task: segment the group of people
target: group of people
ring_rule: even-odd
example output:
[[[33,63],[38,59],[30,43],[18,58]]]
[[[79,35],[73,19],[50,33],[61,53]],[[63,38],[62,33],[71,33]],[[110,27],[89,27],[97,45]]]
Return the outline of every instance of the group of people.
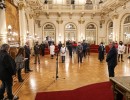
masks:
[[[12,58],[9,53],[10,47],[8,44],[4,44],[1,46],[0,53],[0,79],[2,82],[2,84],[0,88],[0,100],[2,100],[4,97],[5,88],[7,91],[7,98],[10,100],[17,100],[18,98],[18,97],[13,95],[12,90],[13,80],[13,76],[17,74],[18,80],[19,82],[23,82],[24,80],[21,75],[21,72],[24,67],[25,74],[32,71],[29,66],[30,61],[30,57],[31,51],[29,46],[29,42],[26,42],[25,46],[24,47],[20,47],[16,56],[15,59]],[[68,49],[70,58],[72,58],[73,53],[76,52],[77,54],[78,59],[78,63],[82,63],[82,58],[87,56],[87,52],[90,52],[90,45],[83,40],[82,44],[81,42],[76,43],[76,42],[67,41],[66,46],[60,42],[59,41],[58,47],[59,49],[58,53],[60,53],[62,61],[63,64],[65,61],[66,52]],[[123,54],[125,51],[125,45],[124,47],[122,40],[121,42],[120,40],[119,45],[117,43],[113,42],[110,43],[109,46],[110,49],[108,53],[106,59],[107,64],[108,62],[108,67],[109,77],[114,77],[114,70],[117,64],[117,60],[119,62],[121,57],[121,61],[123,62]],[[41,50],[45,49],[45,45],[46,44],[42,43],[39,45],[37,41],[34,46],[34,50],[35,58],[34,64],[36,64],[38,62],[40,65],[40,60],[39,56],[40,54],[40,50]],[[105,47],[104,46],[102,41],[98,48],[99,54],[99,60],[102,62],[104,58]],[[54,43],[51,43],[49,47],[50,51],[51,58],[53,59],[55,52],[55,47]],[[44,55],[44,52],[41,54]],[[88,54],[89,56],[89,53]]]
[[[21,75],[21,70],[24,68],[25,73],[28,73],[32,71],[30,68],[29,64],[30,62],[30,56],[31,52],[30,49],[29,44],[27,41],[26,44],[24,47],[21,47],[19,48],[17,53],[15,59],[12,58],[9,52],[10,50],[10,46],[7,44],[3,44],[0,49],[0,79],[2,83],[0,89],[0,100],[6,99],[11,100],[18,100],[19,98],[18,96],[14,96],[12,92],[13,80],[13,76],[16,76],[17,73],[18,80],[19,82],[23,82],[24,80]],[[6,88],[7,93],[7,97],[4,97],[4,94]]]
[[[84,42],[80,42],[76,43],[74,40],[73,42],[69,40],[66,42],[66,48],[65,45],[60,42],[59,43],[58,45],[59,51],[60,52],[62,59],[63,57],[62,62],[66,61],[65,60],[65,57],[67,49],[69,52],[69,57],[72,58],[72,56],[76,51],[78,59],[78,64],[79,62],[82,63],[82,58],[85,57],[86,59],[86,55],[89,55],[90,53],[90,46],[88,42],[87,44],[85,40],[82,41]]]
[[[119,62],[121,62],[119,61],[124,62],[123,58],[123,54],[125,53],[126,48],[122,41],[119,41],[119,45],[117,42],[110,42],[109,47],[110,50],[109,51],[107,55],[106,60],[108,64],[108,67],[109,77],[114,77],[115,75],[114,74],[114,70],[117,64],[117,60]],[[98,58],[100,61],[101,63],[104,59],[105,47],[104,48],[103,42],[101,42],[98,49],[98,54],[99,52]]]

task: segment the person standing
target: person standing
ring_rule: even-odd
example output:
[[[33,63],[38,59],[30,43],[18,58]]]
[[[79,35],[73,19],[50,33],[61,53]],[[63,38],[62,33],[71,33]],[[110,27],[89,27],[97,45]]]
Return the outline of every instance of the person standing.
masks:
[[[108,69],[109,77],[114,77],[115,75],[114,70],[117,64],[117,50],[115,46],[115,43],[113,42],[112,41],[109,45],[110,50],[109,51],[106,58],[106,61],[108,65]]]
[[[41,44],[41,48],[42,56],[46,55],[45,54],[45,43],[43,41]]]
[[[25,73],[31,72],[32,70],[30,68],[30,57],[31,51],[29,46],[29,42],[26,42],[25,47],[24,45],[25,53],[25,58],[29,58],[25,61]]]
[[[78,61],[79,64],[79,60],[81,64],[82,63],[82,59],[83,53],[82,55],[83,49],[83,47],[79,41],[77,48]]]
[[[58,47],[59,53],[62,46],[61,40],[60,42],[59,40]]]
[[[103,45],[103,42],[101,42],[98,49],[98,54],[99,52],[98,58],[100,61],[101,63],[104,59],[104,53],[105,49]]]
[[[12,92],[13,78],[12,79],[13,75],[16,75],[16,64],[14,60],[9,54],[10,46],[8,44],[4,44],[1,46],[0,55],[0,79],[2,82],[0,89],[0,100],[4,100],[4,93],[6,88],[7,95],[7,99],[12,100],[18,100],[19,98],[18,96],[14,96]]]
[[[40,57],[39,59],[40,53],[40,46],[38,45],[38,41],[37,41],[34,47],[35,60],[34,64],[38,63],[37,62],[37,59],[39,64],[40,64]]]
[[[69,57],[72,58],[72,44],[73,43],[69,42],[68,49],[69,53]]]
[[[119,42],[118,51],[118,62],[120,62],[120,58],[121,56],[121,61],[124,62],[123,59],[123,55],[125,51],[125,46],[124,46],[122,41]]]
[[[24,48],[20,47],[22,48],[19,48],[18,52],[15,59],[16,64],[17,68],[17,72],[18,80],[19,82],[23,82],[24,80],[22,78],[21,73],[22,67],[23,69],[25,64],[24,63],[25,59],[24,58]]]
[[[65,61],[66,52],[66,48],[63,43],[62,46],[60,50],[62,59],[62,63],[66,62]]]
[[[84,58],[86,58],[87,48],[87,44],[84,39],[82,44],[83,48],[83,54]]]
[[[50,47],[50,51],[51,59],[53,59],[55,52],[55,47],[53,43],[51,43]]]

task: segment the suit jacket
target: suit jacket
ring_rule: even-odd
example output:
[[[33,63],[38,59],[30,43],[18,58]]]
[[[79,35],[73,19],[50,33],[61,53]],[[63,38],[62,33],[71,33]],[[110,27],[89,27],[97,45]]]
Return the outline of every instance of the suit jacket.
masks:
[[[13,77],[11,76],[16,74],[16,64],[14,59],[5,51],[0,51],[0,79],[3,80],[9,80]]]
[[[24,46],[25,52],[25,58],[28,58],[29,61],[30,58],[30,53],[31,55],[30,48],[30,47],[26,45]]]
[[[98,54],[98,59],[104,59],[104,53],[105,49],[103,45],[102,47],[101,44],[98,49],[99,56]]]
[[[106,62],[107,60],[108,66],[113,66],[114,68],[117,64],[117,49],[115,47],[114,45],[109,51],[107,55]]]

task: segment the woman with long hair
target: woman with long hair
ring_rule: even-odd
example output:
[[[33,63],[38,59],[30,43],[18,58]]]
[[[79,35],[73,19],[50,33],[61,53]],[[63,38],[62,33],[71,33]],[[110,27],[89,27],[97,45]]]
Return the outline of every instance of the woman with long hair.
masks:
[[[19,82],[23,82],[25,80],[22,79],[21,72],[22,68],[24,68],[24,60],[25,62],[24,55],[24,48],[20,47],[22,48],[19,48],[18,52],[15,59],[16,64],[17,68],[17,72],[18,80]]]

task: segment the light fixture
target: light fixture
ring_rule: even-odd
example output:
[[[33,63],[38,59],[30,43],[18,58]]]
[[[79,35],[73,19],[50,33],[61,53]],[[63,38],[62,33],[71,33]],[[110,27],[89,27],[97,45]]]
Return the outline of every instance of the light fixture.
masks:
[[[15,40],[15,36],[17,36],[19,35],[15,32],[13,32],[12,27],[11,25],[8,25],[7,33],[8,41],[9,44],[13,44],[13,43]]]

